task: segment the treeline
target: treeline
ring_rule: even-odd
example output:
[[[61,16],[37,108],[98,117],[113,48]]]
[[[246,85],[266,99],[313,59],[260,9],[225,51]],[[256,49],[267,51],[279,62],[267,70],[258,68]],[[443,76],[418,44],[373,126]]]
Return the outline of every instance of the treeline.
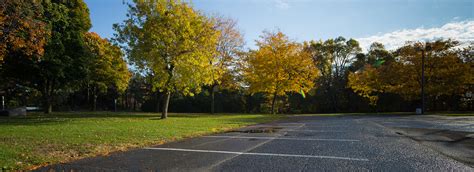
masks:
[[[100,38],[97,34],[88,32],[91,26],[87,5],[81,0],[17,0],[13,1],[0,1],[0,54],[1,80],[0,89],[4,95],[7,107],[28,106],[42,106],[46,113],[50,113],[54,108],[58,110],[67,106],[71,109],[80,105],[86,105],[95,111],[98,97],[107,94],[120,94],[128,87],[128,83],[131,76],[120,47],[112,44],[106,39]]]
[[[356,40],[340,37],[323,41],[295,42],[279,31],[265,31],[257,41],[255,50],[245,50],[245,44],[234,20],[219,16],[209,16],[193,9],[191,5],[185,2],[164,0],[148,1],[135,0],[129,7],[128,19],[113,26],[116,32],[112,41],[101,38],[97,34],[88,32],[91,27],[87,5],[81,0],[0,1],[0,73],[1,77],[0,92],[6,98],[8,107],[41,105],[47,114],[53,110],[114,110],[162,112],[162,118],[166,118],[168,110],[175,112],[206,112],[291,113],[412,111],[421,105],[422,60],[424,64],[425,101],[428,111],[448,111],[473,110],[472,94],[474,81],[473,60],[473,44],[462,46],[454,40],[437,40],[429,42],[411,42],[393,51],[386,50],[382,44],[374,42],[365,54]]]

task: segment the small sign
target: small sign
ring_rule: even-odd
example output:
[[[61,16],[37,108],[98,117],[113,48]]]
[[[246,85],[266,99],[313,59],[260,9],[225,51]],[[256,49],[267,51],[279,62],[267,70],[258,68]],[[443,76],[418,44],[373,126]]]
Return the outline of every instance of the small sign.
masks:
[[[422,114],[422,109],[420,108],[416,108],[416,114],[418,115]]]

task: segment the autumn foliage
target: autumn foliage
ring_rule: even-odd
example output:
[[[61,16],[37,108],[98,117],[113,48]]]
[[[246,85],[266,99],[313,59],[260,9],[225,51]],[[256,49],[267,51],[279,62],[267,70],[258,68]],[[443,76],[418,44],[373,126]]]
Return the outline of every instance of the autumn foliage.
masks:
[[[24,57],[31,58],[37,58],[44,54],[44,46],[50,33],[47,28],[47,23],[42,18],[42,7],[38,1],[22,0],[4,0],[0,2],[0,66],[6,56],[15,53],[23,54]]]
[[[110,40],[102,38],[96,33],[90,32],[91,24],[88,7],[83,0],[1,0],[0,8],[0,94],[6,97],[7,108],[22,106],[41,106],[46,113],[52,112],[53,108],[75,110],[75,108],[107,110],[120,108],[126,110],[162,111],[162,118],[166,118],[168,110],[180,112],[203,112],[308,113],[331,112],[402,111],[411,111],[420,106],[422,58],[425,62],[425,91],[428,110],[473,110],[474,67],[473,62],[474,44],[443,39],[421,42],[409,42],[403,46],[386,49],[382,43],[374,42],[365,53],[357,40],[340,36],[324,40],[296,42],[280,31],[272,32],[264,31],[256,42],[256,47],[248,48],[235,20],[217,15],[208,15],[194,8],[191,2],[184,0],[134,0],[128,3],[128,14],[125,20],[113,26],[116,33]]]
[[[433,100],[443,96],[460,95],[464,94],[469,91],[474,83],[472,62],[466,61],[465,57],[459,54],[459,50],[455,46],[459,43],[449,40],[443,41],[439,41],[423,43],[419,42],[410,43],[400,48],[394,52],[395,61],[390,63],[384,64],[379,67],[369,64],[360,70],[356,72],[349,74],[349,79],[348,86],[360,95],[369,99],[372,105],[376,105],[379,94],[386,92],[400,95],[407,100],[416,100],[420,98],[422,77],[421,74],[422,57],[425,56],[425,93]]]
[[[291,92],[296,93],[303,92],[307,92],[314,87],[314,82],[319,73],[308,52],[304,50],[302,45],[293,41],[290,41],[288,37],[281,32],[271,33],[273,32],[264,32],[263,36],[261,36],[261,40],[257,41],[258,50],[254,51],[251,51],[245,59],[243,70],[243,77],[244,77],[250,93],[264,93],[270,95],[272,98],[272,113],[275,113],[275,103],[277,96],[282,96]]]

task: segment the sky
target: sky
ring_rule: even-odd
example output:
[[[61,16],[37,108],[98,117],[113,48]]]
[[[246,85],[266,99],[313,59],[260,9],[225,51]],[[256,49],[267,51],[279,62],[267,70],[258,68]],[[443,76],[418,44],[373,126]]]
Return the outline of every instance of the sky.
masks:
[[[361,43],[361,47],[366,50],[372,42],[377,41],[385,44],[388,49],[393,49],[402,45],[407,41],[423,41],[444,38],[451,38],[466,42],[474,40],[474,0],[190,0],[194,8],[207,15],[220,15],[238,20],[238,28],[243,34],[249,48],[255,48],[255,41],[264,30],[274,31],[279,30],[286,34],[292,39],[297,41],[324,40],[340,36],[357,39]],[[85,0],[89,8],[93,25],[91,31],[96,32],[103,37],[109,38],[113,37],[114,31],[111,25],[122,22],[126,17],[128,7],[122,3],[129,0]]]

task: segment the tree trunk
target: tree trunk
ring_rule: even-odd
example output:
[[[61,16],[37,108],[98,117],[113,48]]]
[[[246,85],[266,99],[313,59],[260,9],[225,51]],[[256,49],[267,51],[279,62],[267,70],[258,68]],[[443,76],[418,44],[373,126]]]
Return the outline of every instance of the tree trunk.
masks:
[[[215,88],[216,86],[214,85],[212,86],[211,87],[211,114],[214,114],[215,110]]]
[[[44,104],[44,109],[45,107],[44,111],[45,109],[44,113],[48,114],[52,113],[52,101],[50,95],[46,95],[45,101]]]
[[[271,107],[271,112],[272,114],[276,114],[275,110],[275,106],[277,95],[278,94],[274,93]]]
[[[89,105],[90,102],[90,86],[88,82],[87,84],[87,103],[89,107],[90,103]]]
[[[129,107],[130,105],[129,99],[128,90],[127,90],[124,95],[125,99],[125,106],[124,106],[126,110],[127,108],[127,110],[131,108]]]
[[[97,109],[97,97],[99,97],[95,94],[94,93],[93,100],[93,107],[92,111],[96,111]]]
[[[71,101],[70,110],[73,111],[74,111],[74,105],[75,101],[74,103],[75,96],[73,95],[72,94],[71,99],[70,103]]]
[[[133,100],[133,111],[136,111],[137,106],[137,102],[135,98]]]
[[[53,90],[54,86],[51,80],[46,80],[43,87],[43,92],[42,94],[44,102],[43,101],[44,111],[45,114],[48,114],[52,113]]]
[[[163,106],[162,111],[161,119],[166,119],[168,115],[168,107],[170,99],[171,94],[168,90],[165,94]]]
[[[97,89],[95,86],[93,89],[93,98],[92,107],[92,111],[96,111],[97,109],[96,110],[97,106],[97,97],[98,97],[97,93]]]
[[[155,111],[158,112],[156,113],[161,112],[160,107],[161,102],[163,98],[162,96],[166,96],[164,95],[160,95],[157,91],[156,96],[156,106]]]
[[[337,113],[338,111],[339,113],[339,108],[338,105],[339,107],[338,97],[339,99],[338,89],[336,88],[333,88],[335,87],[337,86],[333,86],[331,89],[330,95],[332,99],[333,107],[333,111]]]

